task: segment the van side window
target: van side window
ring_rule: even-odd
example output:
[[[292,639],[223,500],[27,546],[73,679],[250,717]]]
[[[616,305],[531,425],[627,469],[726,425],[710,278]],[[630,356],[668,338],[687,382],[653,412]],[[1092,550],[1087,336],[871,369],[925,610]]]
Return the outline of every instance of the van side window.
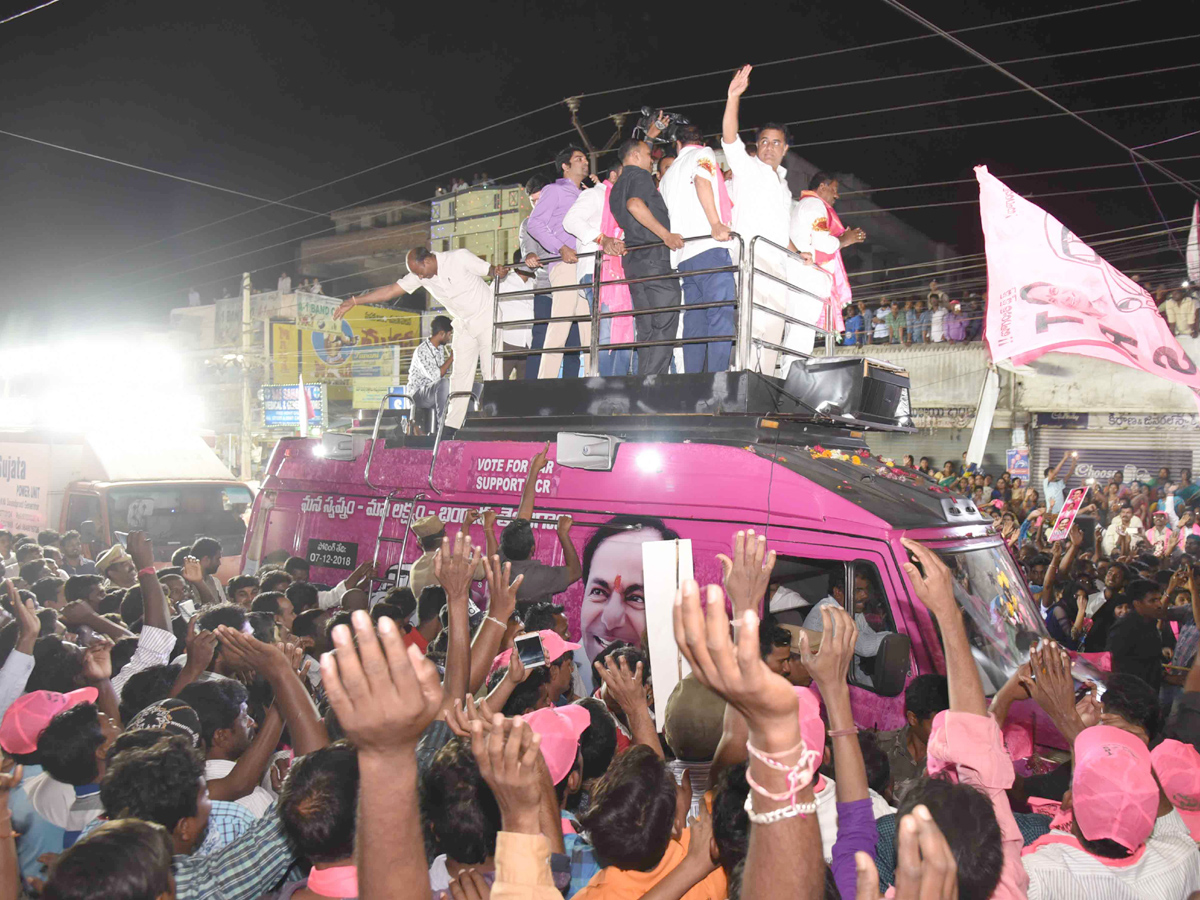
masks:
[[[907,637],[897,636],[891,607],[878,570],[874,563],[861,559],[848,562],[779,556],[768,595],[770,613],[778,623],[794,633],[793,642],[798,648],[799,628],[815,632],[822,628],[820,606],[832,604],[842,607],[854,617],[859,633],[856,643],[856,654],[848,677],[852,684],[874,691],[884,687],[887,696],[894,695],[896,684],[895,668],[905,665],[909,646]]]
[[[79,530],[82,523],[89,520],[95,522],[100,527],[101,508],[98,496],[89,494],[71,494],[68,505],[67,526],[66,530]]]

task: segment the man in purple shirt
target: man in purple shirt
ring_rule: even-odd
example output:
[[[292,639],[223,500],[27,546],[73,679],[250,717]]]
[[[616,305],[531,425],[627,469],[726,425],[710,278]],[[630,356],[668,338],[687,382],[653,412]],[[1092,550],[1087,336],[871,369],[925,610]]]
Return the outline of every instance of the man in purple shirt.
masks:
[[[561,256],[561,261],[552,263],[549,272],[553,298],[551,316],[556,317],[588,314],[589,310],[585,295],[581,291],[562,288],[576,283],[576,239],[563,227],[563,219],[580,194],[580,184],[589,172],[589,157],[579,147],[571,146],[559,152],[555,159],[555,169],[562,177],[543,189],[540,200],[527,221],[528,234],[551,254]],[[570,322],[550,322],[547,327],[544,350],[560,349],[565,346],[571,327]],[[539,378],[557,378],[562,360],[562,353],[542,353]],[[578,322],[581,342],[584,347],[589,347],[591,340],[590,321]],[[526,265],[536,268],[544,263],[531,253],[526,259]],[[588,365],[588,355],[585,351],[582,356],[585,375]],[[570,374],[571,366],[564,374]]]
[[[945,333],[947,341],[954,343],[964,342],[966,338],[966,324],[967,318],[961,310],[961,305],[958,301],[954,301],[945,319]]]

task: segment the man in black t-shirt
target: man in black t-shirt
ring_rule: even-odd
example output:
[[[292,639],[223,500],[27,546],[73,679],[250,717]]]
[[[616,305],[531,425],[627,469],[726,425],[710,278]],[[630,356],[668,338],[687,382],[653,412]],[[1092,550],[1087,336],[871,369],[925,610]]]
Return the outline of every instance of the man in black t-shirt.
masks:
[[[644,141],[628,140],[619,150],[624,169],[610,192],[610,209],[617,222],[624,230],[624,241],[628,248],[652,242],[655,246],[627,252],[623,261],[626,276],[632,279],[671,273],[670,251],[683,248],[683,237],[671,232],[666,204],[651,175],[653,164],[649,146]],[[634,317],[637,341],[673,341],[676,337],[682,296],[679,278],[671,278],[629,284],[634,310],[658,309],[660,311]],[[674,349],[671,344],[665,343],[659,346],[638,348],[638,375],[667,373]]]
[[[1164,657],[1162,635],[1158,623],[1166,615],[1162,603],[1162,586],[1144,579],[1136,579],[1127,586],[1124,594],[1134,610],[1115,622],[1109,631],[1106,648],[1111,654],[1112,672],[1117,673],[1129,673],[1143,679],[1157,692],[1162,682]]]

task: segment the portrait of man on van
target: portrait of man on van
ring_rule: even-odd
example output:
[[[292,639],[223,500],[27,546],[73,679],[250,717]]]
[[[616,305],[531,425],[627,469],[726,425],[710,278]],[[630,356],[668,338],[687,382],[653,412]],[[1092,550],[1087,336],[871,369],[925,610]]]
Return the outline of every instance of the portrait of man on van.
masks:
[[[584,589],[581,611],[581,628],[584,650],[590,663],[612,642],[622,640],[641,647],[646,628],[642,544],[652,541],[675,540],[680,536],[658,518],[621,515],[598,527],[585,545],[582,562]]]

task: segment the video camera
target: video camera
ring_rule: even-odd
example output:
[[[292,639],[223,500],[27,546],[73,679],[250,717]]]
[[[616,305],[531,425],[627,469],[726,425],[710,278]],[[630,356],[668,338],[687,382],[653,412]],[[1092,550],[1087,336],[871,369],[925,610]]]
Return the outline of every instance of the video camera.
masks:
[[[689,119],[679,113],[666,110],[662,110],[662,115],[669,118],[669,123],[665,130],[653,139],[647,137],[648,132],[655,122],[658,115],[658,110],[644,106],[641,110],[642,115],[635,125],[632,136],[633,138],[647,141],[652,146],[656,144],[674,145],[676,138],[676,132],[679,125],[691,124]]]

